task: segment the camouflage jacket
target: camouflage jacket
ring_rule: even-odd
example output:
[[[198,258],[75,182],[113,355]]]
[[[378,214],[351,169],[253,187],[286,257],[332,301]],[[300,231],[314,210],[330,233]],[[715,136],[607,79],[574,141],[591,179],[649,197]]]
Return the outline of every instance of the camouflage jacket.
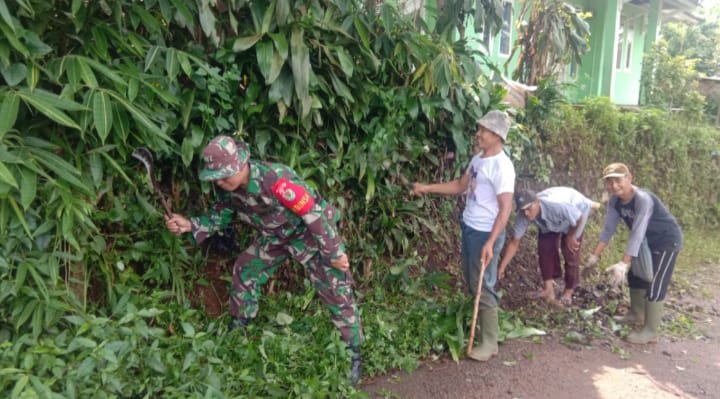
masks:
[[[325,259],[336,259],[344,253],[344,246],[336,228],[337,210],[308,185],[290,168],[281,164],[249,160],[250,173],[248,186],[230,193],[219,189],[218,200],[206,215],[191,218],[192,234],[198,245],[214,233],[221,231],[229,225],[235,215],[245,223],[254,227],[264,236],[271,237],[284,241],[289,238],[298,236],[309,230],[317,243],[317,248]]]

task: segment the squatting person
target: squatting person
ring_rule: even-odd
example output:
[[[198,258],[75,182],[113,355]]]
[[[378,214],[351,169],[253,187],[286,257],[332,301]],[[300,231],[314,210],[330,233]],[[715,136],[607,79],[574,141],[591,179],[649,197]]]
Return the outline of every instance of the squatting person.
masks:
[[[487,361],[498,352],[498,296],[494,288],[497,280],[497,268],[499,253],[503,246],[505,237],[505,228],[511,212],[515,180],[515,171],[512,162],[503,150],[503,144],[506,138],[511,124],[509,116],[502,111],[494,110],[489,112],[477,122],[476,140],[478,152],[472,159],[465,173],[458,179],[444,183],[426,184],[414,183],[413,194],[435,193],[447,195],[458,195],[466,192],[467,198],[466,204],[462,217],[462,265],[465,282],[470,293],[475,297],[482,263],[487,265],[483,277],[478,319],[480,344],[472,350],[470,357],[478,361]]]
[[[237,259],[233,266],[230,305],[231,322],[229,330],[244,328],[258,313],[261,285],[265,284],[285,259],[291,257],[303,265],[323,302],[328,306],[331,319],[352,353],[350,382],[355,385],[361,377],[360,347],[363,337],[359,312],[354,299],[348,256],[336,226],[339,218],[336,208],[325,200],[290,168],[282,164],[250,160],[248,145],[227,136],[216,136],[202,152],[205,168],[198,174],[201,180],[212,181],[220,188],[218,200],[206,215],[187,218],[177,213],[166,219],[167,228],[176,235],[190,231],[198,245],[211,235],[227,227],[234,216],[258,230],[260,235]]]

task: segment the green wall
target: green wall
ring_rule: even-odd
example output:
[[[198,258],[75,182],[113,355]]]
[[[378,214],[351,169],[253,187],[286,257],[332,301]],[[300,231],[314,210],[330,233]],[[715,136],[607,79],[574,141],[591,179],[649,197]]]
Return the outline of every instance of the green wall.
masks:
[[[628,5],[623,8],[622,19],[622,41],[618,44],[621,51],[621,68],[617,69],[615,64],[612,65],[615,72],[614,84],[611,98],[614,103],[624,105],[635,105],[639,104],[640,83],[645,40],[644,26],[646,25],[647,13],[643,12]],[[630,62],[628,66],[628,47],[630,47]]]
[[[589,38],[589,52],[582,57],[575,77],[572,77],[567,81],[574,84],[566,92],[569,99],[576,102],[581,100],[586,97],[590,96],[599,95],[599,87],[601,79],[602,52],[598,50],[602,48],[603,39],[602,35],[594,33],[603,31],[604,15],[606,7],[604,2],[598,2],[591,0],[577,0],[572,2],[593,15],[587,21],[590,26],[590,30],[592,33]]]
[[[582,1],[577,0],[573,2],[592,14],[589,20],[591,34],[589,41],[590,50],[582,59],[582,64],[576,83],[575,92],[569,93],[570,100],[578,101],[587,96],[611,96],[611,92],[613,77],[613,64],[616,35],[615,30],[618,8],[618,0],[599,1],[593,0]]]
[[[490,39],[489,42],[484,40],[481,34],[476,33],[474,27],[474,20],[472,16],[468,16],[466,20],[466,26],[465,37],[472,43],[481,43],[488,51],[488,58],[498,66],[505,76],[511,77],[513,72],[516,68],[517,64],[518,54],[514,55],[508,63],[509,55],[500,54],[500,34]],[[512,23],[511,28],[510,46],[509,53],[512,54],[514,44],[518,37],[518,33],[516,27],[517,21],[517,17],[522,6],[519,1],[515,1],[513,5]],[[475,44],[471,44],[473,48],[477,48]],[[507,71],[505,68],[507,63]]]

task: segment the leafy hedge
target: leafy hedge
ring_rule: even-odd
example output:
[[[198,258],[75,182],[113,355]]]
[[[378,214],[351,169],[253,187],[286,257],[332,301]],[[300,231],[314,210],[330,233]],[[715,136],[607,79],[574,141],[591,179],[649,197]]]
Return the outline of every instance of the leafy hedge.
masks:
[[[628,164],[634,176],[634,184],[655,191],[684,227],[714,227],[720,225],[720,162],[712,156],[712,151],[720,148],[720,130],[700,123],[693,123],[657,109],[645,109],[635,112],[624,111],[609,102],[607,98],[586,99],[580,106],[566,105],[556,107],[554,115],[546,121],[547,131],[552,132],[542,144],[541,151],[551,156],[554,163],[551,178],[552,184],[562,184],[574,186],[599,200],[605,192],[600,176],[603,167],[612,162],[623,162]]]

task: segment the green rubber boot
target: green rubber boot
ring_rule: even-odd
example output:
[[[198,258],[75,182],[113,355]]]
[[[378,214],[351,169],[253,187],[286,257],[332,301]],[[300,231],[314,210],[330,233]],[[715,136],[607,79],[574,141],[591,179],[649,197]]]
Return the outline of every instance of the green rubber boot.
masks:
[[[481,340],[480,345],[474,348],[469,356],[474,360],[484,362],[489,360],[490,358],[498,353],[498,346],[497,342],[498,338],[498,311],[497,307],[492,307],[479,310],[478,319],[480,325],[481,335]]]
[[[645,322],[641,330],[636,332],[634,331],[629,334],[626,339],[628,342],[636,344],[644,344],[656,342],[658,335],[658,330],[661,322],[664,302],[663,301],[653,302],[646,301],[645,308]]]
[[[628,313],[622,316],[612,317],[616,321],[625,324],[643,325],[645,317],[645,302],[646,304],[645,296],[646,290],[642,288],[638,289],[630,288],[630,309]]]

